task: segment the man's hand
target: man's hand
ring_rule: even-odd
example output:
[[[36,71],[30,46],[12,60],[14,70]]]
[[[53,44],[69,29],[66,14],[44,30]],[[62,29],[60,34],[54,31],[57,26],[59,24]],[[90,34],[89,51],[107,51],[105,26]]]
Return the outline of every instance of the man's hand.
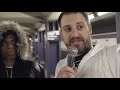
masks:
[[[74,72],[73,68],[66,66],[62,68],[58,73],[57,78],[75,78],[75,70]]]

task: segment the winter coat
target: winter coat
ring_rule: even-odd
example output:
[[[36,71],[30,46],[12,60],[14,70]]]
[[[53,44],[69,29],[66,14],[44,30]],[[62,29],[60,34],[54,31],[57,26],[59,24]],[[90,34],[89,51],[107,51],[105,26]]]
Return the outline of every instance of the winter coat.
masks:
[[[17,51],[19,55],[20,56],[16,58],[13,68],[12,72],[13,74],[13,78],[45,78],[44,70],[43,66],[39,64],[35,61],[34,60],[30,60],[31,55],[29,51],[29,46],[26,32],[24,30],[18,23],[11,21],[4,21],[0,23],[0,41],[2,38],[2,33],[4,33],[9,30],[11,30],[17,34],[17,37],[19,41],[17,42],[19,42],[19,46],[17,46]],[[0,78],[4,78],[8,77],[6,75],[6,69],[3,63],[1,56],[0,57]]]

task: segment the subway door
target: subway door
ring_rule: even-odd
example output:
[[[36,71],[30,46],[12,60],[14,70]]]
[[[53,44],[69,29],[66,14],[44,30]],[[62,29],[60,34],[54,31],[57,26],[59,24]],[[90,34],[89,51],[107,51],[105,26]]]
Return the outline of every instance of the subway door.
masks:
[[[50,78],[54,77],[55,71],[56,66],[59,60],[60,55],[59,54],[59,42],[49,42],[49,46],[48,50],[49,48],[48,53],[48,60],[47,64],[48,68],[48,77]]]
[[[61,56],[60,51],[60,40],[58,39],[60,39],[58,34],[54,34],[52,33],[57,33],[53,31],[58,31],[58,27],[56,22],[47,22],[46,25],[46,34],[47,38],[46,42],[47,40],[46,45],[46,52],[45,50],[46,56],[45,54],[46,62],[47,76],[49,78],[53,78],[55,73],[56,66],[58,62],[60,59],[60,54]],[[49,33],[51,33],[50,35],[49,37]]]

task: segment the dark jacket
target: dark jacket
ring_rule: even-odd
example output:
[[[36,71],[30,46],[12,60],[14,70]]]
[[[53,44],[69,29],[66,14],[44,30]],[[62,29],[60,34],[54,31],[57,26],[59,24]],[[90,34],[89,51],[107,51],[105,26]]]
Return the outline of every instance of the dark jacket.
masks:
[[[30,61],[17,60],[14,65],[12,70],[13,76],[12,78],[45,78],[44,70],[42,66],[36,62]],[[0,78],[7,78],[7,74],[6,69],[3,63],[1,61],[0,64]]]

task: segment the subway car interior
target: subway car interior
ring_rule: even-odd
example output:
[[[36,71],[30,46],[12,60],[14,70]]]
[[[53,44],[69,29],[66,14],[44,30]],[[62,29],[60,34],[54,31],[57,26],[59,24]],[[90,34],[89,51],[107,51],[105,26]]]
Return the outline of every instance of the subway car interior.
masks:
[[[32,54],[32,57],[45,68],[45,74],[47,78],[54,78],[55,73],[55,69],[57,64],[60,60],[65,58],[67,54],[67,48],[64,43],[61,39],[60,34],[60,28],[58,24],[57,20],[61,12],[0,12],[0,20],[2,21],[7,20],[11,20],[19,23],[24,29],[24,30],[27,34],[29,42],[29,46]],[[90,21],[92,25],[92,42],[93,46],[99,41],[107,45],[111,45],[119,43],[118,39],[120,36],[118,33],[120,32],[117,28],[118,28],[116,22],[120,22],[115,20],[120,16],[116,17],[116,12],[87,12],[89,16]]]

